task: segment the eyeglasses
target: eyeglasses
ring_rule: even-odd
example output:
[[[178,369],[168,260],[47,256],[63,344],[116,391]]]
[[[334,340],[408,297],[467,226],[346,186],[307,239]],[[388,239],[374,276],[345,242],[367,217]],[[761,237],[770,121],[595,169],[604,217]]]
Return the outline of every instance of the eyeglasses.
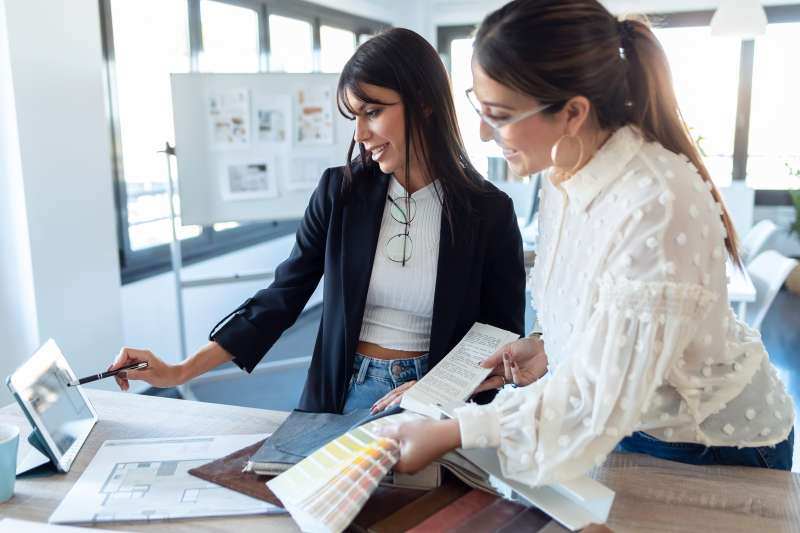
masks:
[[[403,232],[392,236],[386,243],[384,249],[384,254],[387,259],[393,262],[400,263],[403,267],[410,260],[413,250],[413,242],[409,234],[409,225],[414,218],[416,213],[416,201],[411,196],[406,196],[395,198],[387,195],[387,199],[391,203],[390,214],[394,220],[404,225]]]
[[[465,92],[467,99],[482,121],[489,125],[494,131],[537,114],[552,106],[554,104],[546,104],[533,109],[508,118],[500,119],[494,119],[487,116],[481,111],[481,104],[474,92],[473,88],[469,88]]]

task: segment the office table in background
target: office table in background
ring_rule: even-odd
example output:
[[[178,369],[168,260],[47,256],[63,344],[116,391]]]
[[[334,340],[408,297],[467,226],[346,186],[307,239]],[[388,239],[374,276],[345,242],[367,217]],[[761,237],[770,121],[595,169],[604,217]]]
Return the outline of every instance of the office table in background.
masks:
[[[612,454],[604,465],[593,470],[592,476],[617,492],[608,525],[616,532],[694,531],[750,532],[755,531],[800,531],[800,474],[749,468],[719,467],[698,467],[664,461],[636,454]],[[103,441],[113,439],[226,434],[269,433],[275,430],[288,413],[257,409],[87,389],[88,396],[97,410],[100,420],[67,475],[18,478],[14,498],[0,505],[0,516],[44,523],[84,470]],[[269,516],[226,517],[145,523],[103,524],[102,528],[146,532],[209,532],[224,531],[239,532],[267,528],[271,531],[298,531],[289,515]],[[31,429],[15,403],[0,409],[0,422],[18,424],[24,439]],[[546,530],[552,532],[564,529],[552,524]],[[387,516],[398,509],[387,509]]]
[[[736,305],[736,309],[737,315],[742,321],[746,321],[746,305],[756,300],[756,289],[748,272],[745,268],[740,269],[732,264],[730,261],[726,261],[726,272],[727,278],[728,298],[731,303]]]

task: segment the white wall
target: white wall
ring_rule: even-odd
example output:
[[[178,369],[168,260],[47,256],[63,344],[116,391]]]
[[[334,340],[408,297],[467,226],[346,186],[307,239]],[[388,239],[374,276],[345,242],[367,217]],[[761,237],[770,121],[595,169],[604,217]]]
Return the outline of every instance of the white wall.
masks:
[[[33,289],[38,344],[52,336],[67,355],[77,374],[87,373],[106,367],[122,342],[122,323],[119,272],[111,171],[110,141],[106,112],[98,6],[97,0],[5,0],[5,10],[8,50],[4,71],[10,67],[18,141],[19,168],[10,174],[19,192],[18,176],[22,177],[24,201],[17,206],[24,211],[28,234],[24,235],[24,227],[13,227],[14,254],[24,263],[29,260],[27,277]],[[11,290],[26,324],[31,320],[29,309],[30,291],[3,279],[4,290]],[[4,127],[5,136],[13,137],[14,127],[3,112]]]
[[[0,259],[0,322],[3,334],[3,353],[0,357],[0,382],[36,349],[38,337],[27,223],[24,205],[25,199],[17,129],[17,120],[7,35],[7,26],[4,2],[0,1]],[[0,385],[0,406],[12,400],[5,386]]]

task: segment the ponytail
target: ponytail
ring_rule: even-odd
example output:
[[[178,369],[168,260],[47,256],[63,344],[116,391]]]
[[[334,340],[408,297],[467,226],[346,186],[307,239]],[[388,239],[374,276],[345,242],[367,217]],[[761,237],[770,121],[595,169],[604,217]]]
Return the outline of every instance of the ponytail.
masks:
[[[718,189],[713,182],[696,145],[680,112],[666,55],[658,40],[646,22],[638,19],[627,19],[618,23],[627,70],[626,75],[629,91],[629,121],[639,128],[647,140],[656,141],[670,151],[686,156],[697,169],[701,177],[708,185],[713,198],[721,206],[721,219],[726,231],[725,246],[732,260],[741,268],[741,263],[736,235],[731,218]]]

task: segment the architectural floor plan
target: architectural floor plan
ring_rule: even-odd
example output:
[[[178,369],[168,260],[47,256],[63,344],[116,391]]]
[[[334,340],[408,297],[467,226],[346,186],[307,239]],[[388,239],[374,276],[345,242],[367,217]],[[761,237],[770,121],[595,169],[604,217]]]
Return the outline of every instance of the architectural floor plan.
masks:
[[[265,438],[265,435],[236,435],[230,436],[120,440],[111,440],[104,443],[85,471],[50,518],[50,523],[97,523],[123,521],[145,521],[206,516],[218,516],[282,512],[281,509],[190,475],[188,471]]]

